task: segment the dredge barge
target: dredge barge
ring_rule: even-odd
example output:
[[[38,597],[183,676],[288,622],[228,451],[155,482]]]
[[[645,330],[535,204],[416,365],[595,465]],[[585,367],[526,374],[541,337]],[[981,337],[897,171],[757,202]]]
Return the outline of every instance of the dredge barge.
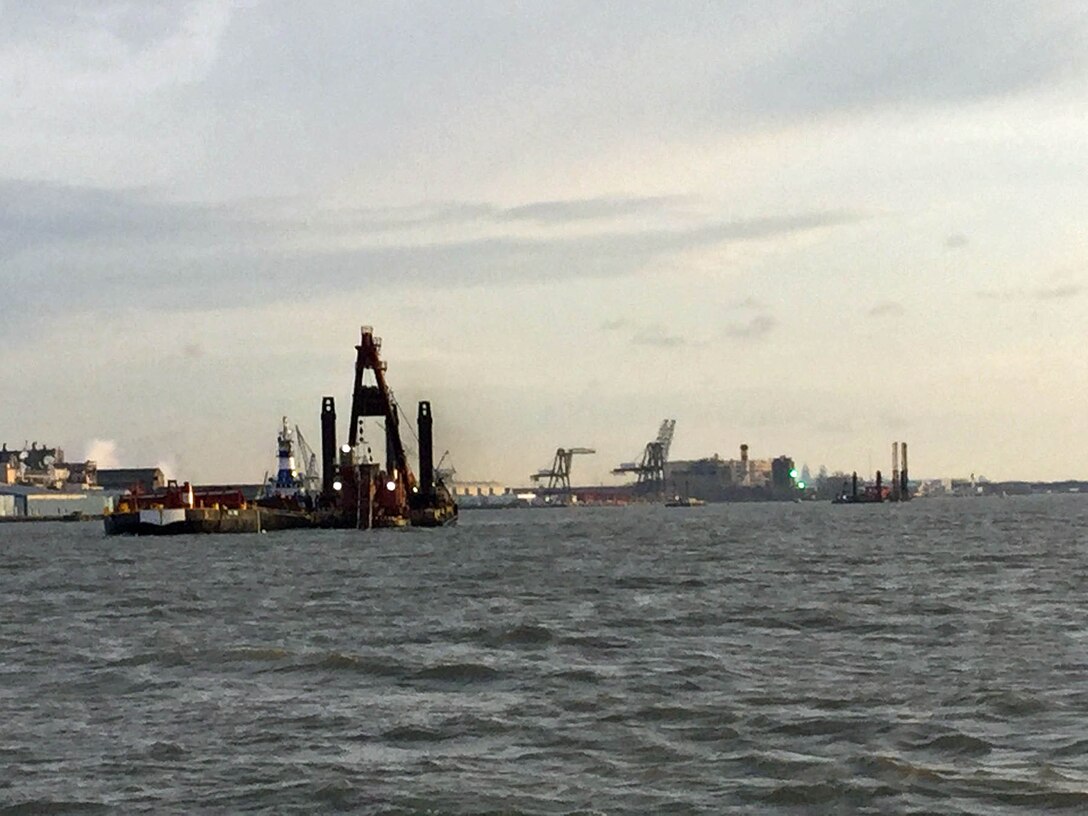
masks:
[[[331,396],[321,398],[322,468],[318,478],[315,459],[296,427],[293,435],[285,417],[278,438],[278,470],[255,502],[247,502],[239,489],[201,488],[171,480],[165,490],[152,493],[133,492],[120,498],[117,509],[104,517],[105,534],[162,535],[192,533],[247,533],[304,528],[362,529],[411,526],[434,527],[455,523],[459,508],[435,468],[433,454],[433,423],[430,401],[419,401],[417,417],[419,456],[419,477],[411,470],[400,432],[400,410],[385,379],[386,364],[380,357],[381,340],[374,336],[372,328],[363,326],[356,357],[347,443],[337,447],[335,399]],[[382,427],[384,461],[379,461],[366,437],[365,422],[378,420]],[[306,461],[304,474],[296,468],[295,438]]]
[[[419,456],[419,477],[410,469],[400,431],[400,410],[388,386],[385,376],[386,364],[380,357],[381,339],[375,337],[371,327],[363,326],[357,351],[347,443],[337,448],[335,400],[329,395],[322,399],[322,490],[318,515],[321,526],[362,529],[407,526],[435,527],[455,523],[458,511],[450,493],[436,473],[433,456],[433,422],[430,402],[419,401],[417,416]],[[364,436],[363,424],[369,417],[383,421],[384,462],[379,461]]]

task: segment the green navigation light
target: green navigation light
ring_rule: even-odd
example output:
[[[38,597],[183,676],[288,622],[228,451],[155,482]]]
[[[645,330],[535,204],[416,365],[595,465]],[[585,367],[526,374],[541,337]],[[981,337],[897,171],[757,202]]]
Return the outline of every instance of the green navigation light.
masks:
[[[797,481],[797,487],[800,489],[805,489],[806,485],[807,484],[803,481],[799,481],[798,483]]]
[[[798,471],[795,468],[790,470],[789,474],[790,478],[795,479],[796,479],[798,475]]]

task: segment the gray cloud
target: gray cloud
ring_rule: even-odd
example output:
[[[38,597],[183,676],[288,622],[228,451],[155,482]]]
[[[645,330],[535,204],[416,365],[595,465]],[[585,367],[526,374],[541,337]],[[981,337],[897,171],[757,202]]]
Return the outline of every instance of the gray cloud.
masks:
[[[612,332],[617,331],[628,327],[630,324],[628,320],[623,318],[618,318],[616,319],[610,319],[603,322],[600,327],[601,331]]]
[[[92,5],[76,0],[52,0],[48,3],[17,3],[4,5],[4,24],[0,40],[8,41],[29,40],[59,32],[85,34],[90,31],[104,31],[132,48],[139,48],[161,40],[177,32],[188,8],[195,4],[190,0],[162,0],[151,5],[135,0],[99,0]]]
[[[660,211],[665,206],[690,199],[679,196],[654,196],[648,197],[614,198],[598,198],[578,200],[565,200],[537,202],[497,211],[498,217],[513,220],[530,220],[534,221],[567,223],[575,221],[613,217]]]
[[[907,104],[955,104],[1008,94],[1070,78],[1084,67],[1088,43],[1088,19],[1077,2],[1027,6],[1019,3],[972,0],[952,4],[931,0],[903,4],[859,5],[845,2],[800,5],[791,22],[799,23],[784,47],[745,73],[746,103],[753,112],[792,118],[840,110],[859,110]]]
[[[904,314],[904,308],[901,303],[890,301],[885,301],[875,305],[867,311],[869,317],[878,317],[899,316]]]
[[[761,314],[753,317],[749,320],[742,322],[730,324],[725,328],[724,332],[727,337],[744,340],[759,340],[768,336],[777,325],[777,321],[770,314]]]
[[[1073,298],[1079,296],[1083,290],[1082,286],[1075,284],[1068,284],[1037,289],[1032,292],[1032,296],[1036,299],[1041,300],[1063,300]]]
[[[686,339],[682,336],[670,333],[659,326],[645,326],[633,335],[632,342],[636,345],[663,348],[676,348],[686,344]]]
[[[733,304],[735,309],[742,310],[755,310],[762,311],[766,309],[766,304],[751,296],[749,296]]]
[[[958,233],[948,235],[944,243],[945,247],[951,249],[956,249],[964,247],[969,244],[969,240],[965,235]]]
[[[240,226],[229,212],[214,207],[157,201],[145,190],[113,190],[89,187],[67,186],[7,179],[0,181],[0,258],[31,247],[45,245],[57,248],[89,241],[134,238],[146,243],[188,234],[194,241],[223,232],[224,228],[235,230]]]
[[[571,277],[611,277],[636,274],[651,261],[678,251],[734,241],[765,239],[856,222],[862,216],[837,212],[815,212],[722,222],[669,229],[600,229],[589,234],[494,235],[439,241],[426,228],[437,221],[500,210],[483,205],[446,205],[429,212],[414,210],[407,218],[415,224],[397,240],[366,243],[364,229],[363,245],[340,249],[312,249],[329,245],[328,231],[346,230],[352,219],[388,221],[392,213],[309,213],[301,201],[280,207],[250,203],[208,206],[159,200],[146,190],[117,191],[8,181],[0,184],[0,254],[12,276],[34,284],[21,297],[84,309],[112,308],[120,295],[132,306],[168,304],[176,309],[283,300],[304,301],[307,297],[360,291],[376,284],[386,289],[423,283],[436,287],[513,284],[529,280],[560,280]],[[639,199],[634,206],[643,206],[652,199]],[[555,201],[545,206],[557,212]]]
[[[143,243],[177,238],[206,246],[210,242],[267,241],[288,235],[333,238],[362,237],[454,225],[496,225],[511,221],[535,221],[558,225],[591,219],[657,211],[682,197],[637,197],[536,202],[506,209],[483,203],[451,202],[400,207],[328,209],[300,200],[244,200],[227,205],[208,205],[160,199],[149,189],[108,189],[0,179],[0,256],[43,244],[72,244],[94,240],[136,240]],[[763,221],[733,224],[736,230],[751,229],[755,235],[770,227]],[[795,226],[804,229],[806,216],[799,216]],[[788,228],[791,223],[782,220],[781,227]]]
[[[1083,286],[1076,284],[1063,284],[1053,286],[1030,289],[983,290],[975,293],[977,297],[984,300],[997,301],[1053,301],[1068,300],[1079,296],[1083,290]]]

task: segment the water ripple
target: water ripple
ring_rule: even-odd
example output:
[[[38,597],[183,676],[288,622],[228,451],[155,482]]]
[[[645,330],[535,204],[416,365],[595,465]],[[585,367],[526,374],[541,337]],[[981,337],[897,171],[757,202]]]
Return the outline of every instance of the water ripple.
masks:
[[[0,814],[362,811],[379,814],[904,813],[1014,814],[1088,809],[1085,660],[1088,637],[1080,604],[1088,579],[1083,530],[1088,529],[1088,501],[1056,496],[843,509],[824,505],[712,505],[690,514],[646,507],[465,514],[458,529],[359,534],[324,531],[143,541],[105,539],[97,524],[11,525],[0,547],[0,649]]]

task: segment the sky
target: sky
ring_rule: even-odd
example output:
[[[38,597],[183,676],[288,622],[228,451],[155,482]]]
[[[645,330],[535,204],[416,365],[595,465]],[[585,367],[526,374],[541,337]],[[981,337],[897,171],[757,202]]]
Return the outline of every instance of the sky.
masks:
[[[785,454],[813,468],[889,470],[892,441],[910,442],[912,475],[1042,479],[1088,478],[1086,315],[1088,236],[1088,7],[1080,2],[693,2],[291,2],[0,0],[0,439],[62,446],[70,461],[94,454],[102,466],[163,466],[171,476],[201,482],[256,482],[275,466],[275,435],[284,414],[318,447],[320,397],[334,395],[345,417],[360,325],[382,337],[389,381],[409,417],[418,398],[433,401],[436,443],[460,478],[523,484],[562,447],[590,446],[598,453],[576,460],[574,482],[612,484],[611,467],[637,458],[664,418],[677,419],[671,458],[734,457],[743,442],[757,459]]]

